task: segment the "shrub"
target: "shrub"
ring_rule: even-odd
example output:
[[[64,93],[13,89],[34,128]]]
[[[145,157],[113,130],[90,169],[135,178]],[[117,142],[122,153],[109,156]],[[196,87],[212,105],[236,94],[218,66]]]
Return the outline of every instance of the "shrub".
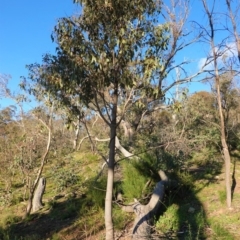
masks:
[[[56,185],[56,191],[61,191],[65,189],[73,186],[79,182],[80,182],[80,178],[77,174],[76,175],[72,169],[57,169],[54,176],[54,181]]]
[[[88,190],[87,195],[86,201],[85,201],[87,206],[91,206],[93,205],[98,208],[103,208],[104,206],[106,191],[106,187],[107,179],[104,175],[104,177],[102,177],[97,181],[87,183]]]
[[[156,223],[156,228],[158,231],[163,233],[172,232],[172,231],[175,232],[179,229],[179,224],[178,213],[177,213],[179,208],[176,204],[172,204],[167,210],[160,218]]]
[[[134,198],[138,198],[138,199],[142,197],[144,188],[148,180],[146,176],[142,174],[136,166],[136,163],[129,162],[125,162],[123,165],[123,180],[121,186],[123,194],[124,192],[124,197],[130,200],[131,201],[133,201]]]

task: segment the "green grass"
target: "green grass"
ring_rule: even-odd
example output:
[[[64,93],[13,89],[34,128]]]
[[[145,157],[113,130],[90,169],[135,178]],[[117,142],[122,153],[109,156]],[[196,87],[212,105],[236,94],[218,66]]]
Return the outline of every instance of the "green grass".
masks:
[[[220,240],[218,239],[225,240],[234,240],[236,239],[225,227],[220,224],[216,222],[216,219],[212,220],[210,220],[210,225],[214,233],[212,237],[213,240]]]
[[[14,182],[13,192],[10,192],[10,198],[9,202],[1,206],[0,233],[0,239],[7,240],[21,240],[43,239],[44,233],[36,229],[37,224],[47,224],[52,227],[47,239],[57,240],[61,240],[68,236],[73,237],[68,239],[86,239],[91,236],[95,236],[99,239],[103,237],[104,223],[104,205],[106,182],[106,175],[101,176],[96,182],[95,179],[102,161],[99,156],[90,152],[87,153],[77,152],[61,159],[51,159],[44,170],[43,174],[47,179],[47,184],[46,191],[43,197],[43,201],[45,205],[43,209],[23,221],[22,218],[26,205],[23,201],[23,187],[18,181]],[[240,215],[240,191],[234,193],[233,205],[236,211],[227,211],[225,204],[226,193],[225,193],[224,174],[218,174],[218,180],[215,179],[216,172],[208,170],[208,171],[192,175],[186,171],[184,172],[177,172],[173,175],[179,182],[178,188],[168,191],[162,208],[160,218],[155,220],[157,230],[159,234],[166,236],[170,239],[181,239],[185,240],[206,239],[240,239],[238,231]],[[122,191],[125,203],[132,202],[134,197],[140,199],[148,194],[154,186],[153,182],[147,187],[146,192],[143,191],[150,176],[144,176],[143,169],[135,168],[134,164],[123,162],[120,166],[124,178],[118,181],[115,185],[115,192]],[[134,218],[134,214],[124,213],[118,205],[114,205],[113,210],[113,220],[116,231],[122,231]],[[240,172],[236,171],[236,179],[240,179]],[[63,195],[58,198],[53,198],[57,195]],[[237,164],[236,169],[240,169]],[[35,232],[31,233],[32,228]],[[22,236],[18,235],[21,231]]]

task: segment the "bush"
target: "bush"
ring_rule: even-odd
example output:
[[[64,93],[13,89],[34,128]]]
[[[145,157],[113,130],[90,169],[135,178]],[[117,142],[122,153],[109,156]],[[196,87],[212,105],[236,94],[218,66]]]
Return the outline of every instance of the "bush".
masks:
[[[192,154],[192,158],[191,162],[194,164],[197,164],[199,166],[207,166],[207,164],[213,162],[215,159],[216,154],[217,156],[217,152],[216,150],[212,148],[205,147],[197,151]]]
[[[176,232],[179,228],[179,221],[177,211],[178,213],[179,206],[175,205],[177,204],[172,204],[167,210],[160,218],[156,223],[156,227],[157,231],[164,233],[171,232]]]
[[[113,221],[115,229],[119,230],[123,230],[126,226],[127,223],[132,220],[132,215],[130,215],[123,211],[118,206],[113,208]]]
[[[57,192],[73,186],[79,182],[80,182],[80,178],[77,174],[76,175],[72,169],[57,169],[57,170],[54,175],[54,181],[56,185],[56,190]]]
[[[143,191],[148,180],[147,176],[142,174],[136,166],[136,163],[129,162],[125,162],[123,165],[123,180],[121,184],[121,189],[124,195],[124,197],[131,201],[133,201],[134,198],[141,198],[143,194]]]
[[[107,178],[106,177],[102,177],[97,181],[87,183],[87,187],[88,189],[86,201],[85,201],[87,206],[93,206],[93,205],[98,208],[102,208],[104,207],[106,191]]]

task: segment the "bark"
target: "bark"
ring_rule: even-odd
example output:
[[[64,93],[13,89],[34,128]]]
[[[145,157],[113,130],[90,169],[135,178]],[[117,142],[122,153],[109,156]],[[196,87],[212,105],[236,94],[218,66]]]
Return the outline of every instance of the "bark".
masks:
[[[164,172],[160,170],[159,175],[161,179],[156,185],[151,198],[148,204],[144,205],[140,204],[136,199],[134,204],[131,204],[127,206],[121,206],[121,209],[126,212],[135,212],[136,217],[135,218],[134,224],[132,232],[132,238],[135,240],[135,239],[140,240],[145,240],[150,239],[152,231],[153,220],[158,213],[162,203],[164,197],[165,191],[165,187],[170,185],[173,183],[173,187],[177,184],[173,182],[168,181],[168,179]]]
[[[76,150],[77,150],[77,144],[79,136],[80,124],[80,120],[79,120],[75,123],[73,123],[75,128],[75,133],[73,141],[73,149]]]
[[[135,155],[133,155],[133,154],[129,152],[123,147],[121,145],[117,136],[116,137],[115,142],[115,146],[119,151],[120,149],[121,153],[125,156],[123,157],[130,158]]]
[[[114,238],[114,231],[112,217],[112,205],[113,189],[114,175],[115,155],[115,142],[116,136],[117,120],[117,112],[118,92],[118,88],[116,85],[114,90],[113,97],[113,103],[111,116],[110,133],[109,155],[107,179],[106,197],[105,200],[105,220],[106,236],[106,240],[113,240]]]
[[[152,226],[154,218],[159,211],[165,192],[165,187],[167,183],[168,185],[168,180],[166,176],[163,171],[160,171],[160,176],[161,174],[162,180],[158,182],[153,192],[153,194],[148,204],[147,205],[143,205],[138,202],[134,205],[133,206],[134,211],[136,215],[135,221],[134,223],[132,235],[134,240],[135,239],[142,240],[149,239],[152,230]]]
[[[36,188],[32,202],[32,213],[36,212],[37,211],[43,207],[42,201],[42,197],[44,193],[46,185],[46,179],[43,177],[42,176],[39,180],[37,188]]]
[[[119,140],[117,136],[115,138],[115,148],[119,150],[124,156],[124,157],[128,158],[132,158],[130,157],[135,156],[133,154],[129,152],[121,145]],[[93,139],[96,141],[104,142],[106,141],[110,141],[110,138],[104,139],[99,139],[96,137]]]
[[[123,155],[127,158],[132,158],[134,155],[126,150],[120,143],[118,138],[116,135],[115,140],[115,148],[121,151]],[[102,165],[101,169],[95,179],[95,181],[97,181],[101,175],[105,167],[109,161],[109,159],[106,159],[104,163]],[[96,137],[93,139],[96,141],[110,141],[110,138],[104,139],[99,139]],[[136,160],[137,159],[139,158],[135,156]]]

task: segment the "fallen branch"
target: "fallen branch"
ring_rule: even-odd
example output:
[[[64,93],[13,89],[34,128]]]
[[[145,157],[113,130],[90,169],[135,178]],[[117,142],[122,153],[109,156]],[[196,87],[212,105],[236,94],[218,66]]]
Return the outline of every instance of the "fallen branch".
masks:
[[[165,193],[165,189],[169,184],[170,183],[164,171],[160,170],[159,171],[158,173],[161,179],[162,180],[157,183],[149,202],[147,205],[142,205],[139,201],[135,200],[135,203],[131,205],[126,205],[128,206],[121,205],[121,209],[126,212],[135,212],[136,217],[135,218],[132,234],[133,239],[144,240],[149,238],[151,234],[152,228],[153,220],[159,210],[160,207]]]

